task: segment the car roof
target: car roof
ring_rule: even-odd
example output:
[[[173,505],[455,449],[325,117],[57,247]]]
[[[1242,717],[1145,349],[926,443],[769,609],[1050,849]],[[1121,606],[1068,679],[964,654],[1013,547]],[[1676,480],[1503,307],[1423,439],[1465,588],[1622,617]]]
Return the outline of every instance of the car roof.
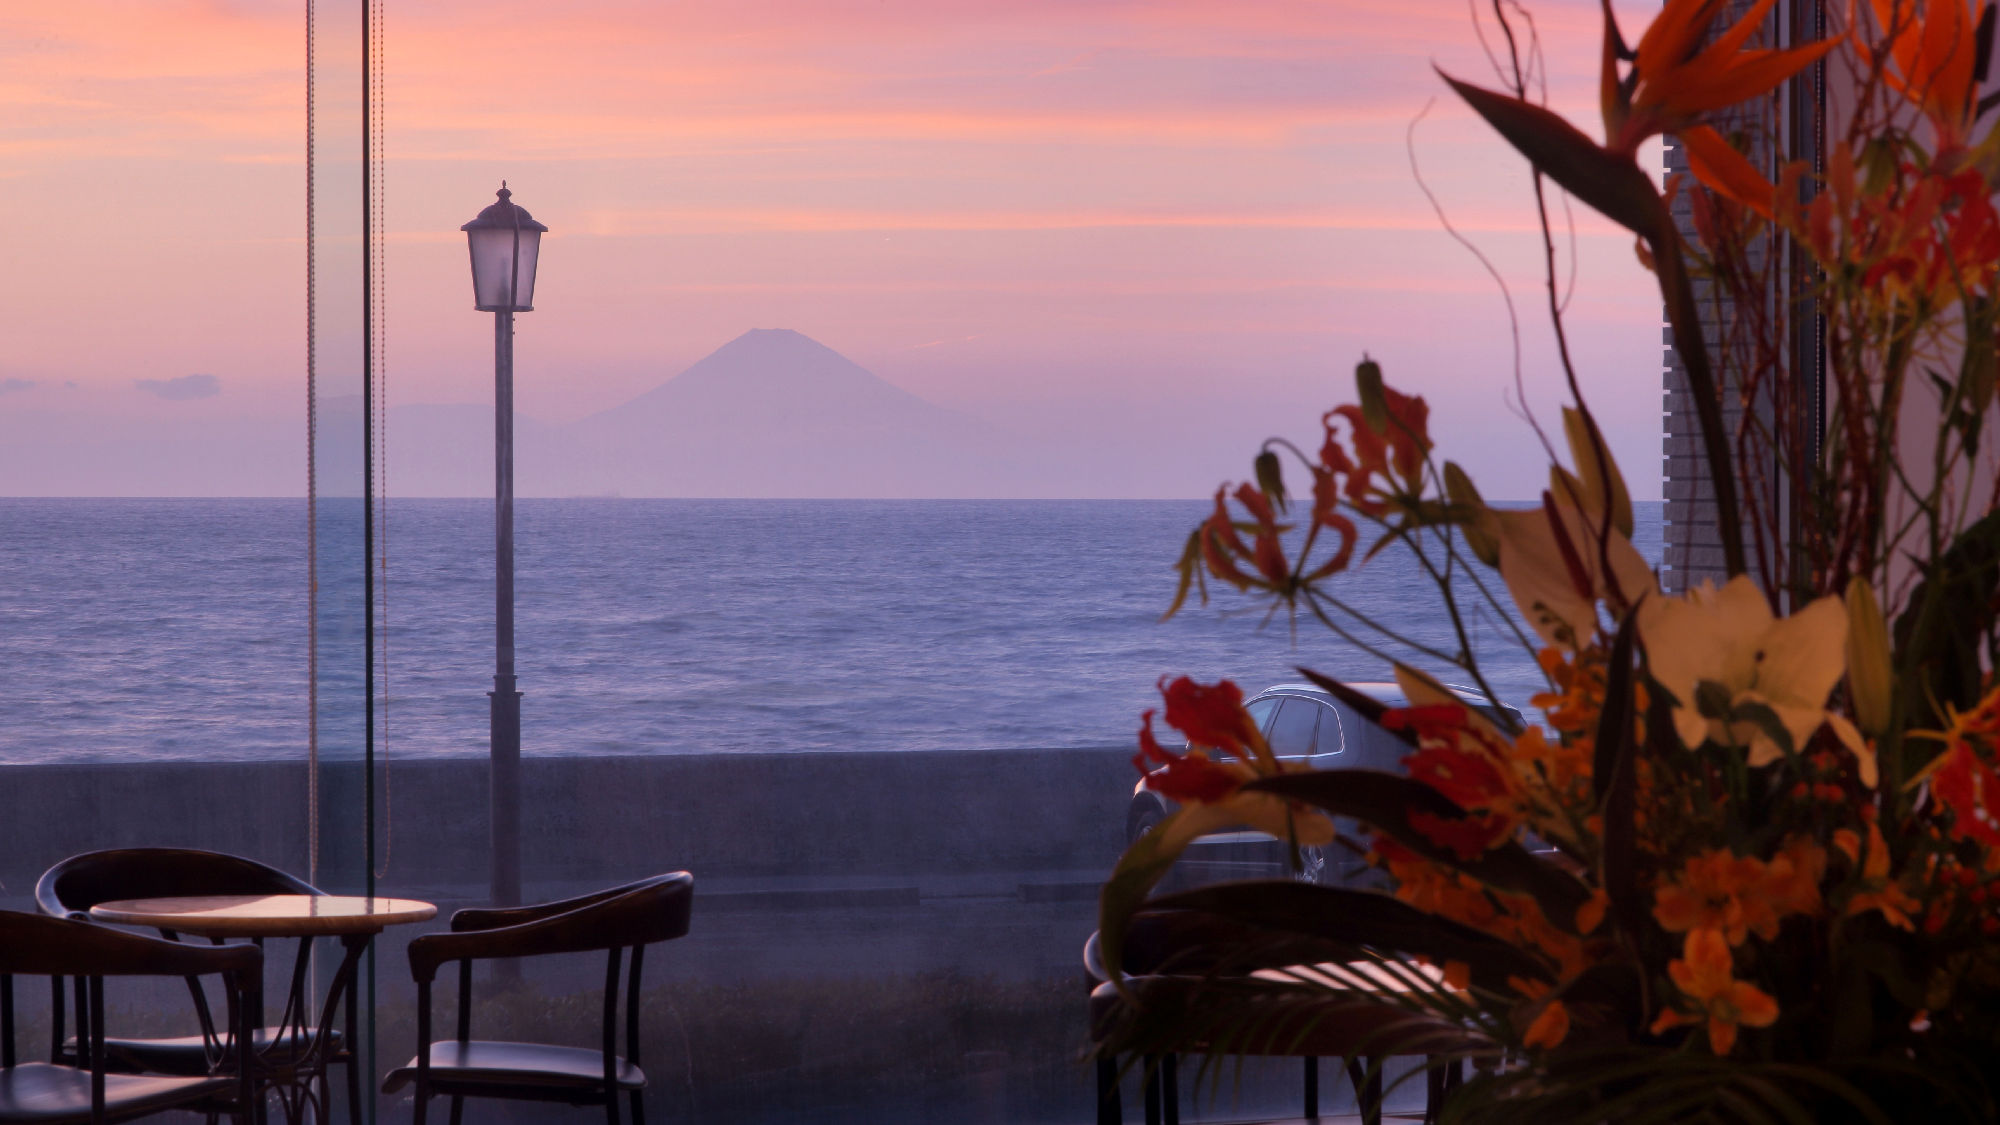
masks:
[[[1357,682],[1344,685],[1355,691],[1379,702],[1387,704],[1399,704],[1405,702],[1406,698],[1400,686],[1392,682]],[[1302,694],[1331,699],[1331,694],[1316,685],[1308,683],[1282,683],[1268,687],[1256,694],[1261,697],[1279,694]]]
[[[1392,682],[1354,682],[1345,686],[1380,703],[1391,706],[1407,705],[1407,698],[1400,685]],[[1279,695],[1305,695],[1331,700],[1331,694],[1317,685],[1306,683],[1282,683],[1267,688],[1257,694],[1252,700]],[[1478,706],[1487,706],[1487,699],[1475,689],[1459,685],[1442,685],[1468,703]]]

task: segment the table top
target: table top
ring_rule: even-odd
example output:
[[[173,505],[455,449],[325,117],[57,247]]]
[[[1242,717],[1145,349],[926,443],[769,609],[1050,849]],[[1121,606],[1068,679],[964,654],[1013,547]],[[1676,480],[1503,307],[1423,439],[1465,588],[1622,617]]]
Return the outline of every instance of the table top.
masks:
[[[154,927],[201,936],[283,937],[375,933],[390,925],[427,921],[437,914],[436,906],[427,902],[396,898],[285,894],[169,897],[110,901],[93,906],[90,912],[96,921]]]

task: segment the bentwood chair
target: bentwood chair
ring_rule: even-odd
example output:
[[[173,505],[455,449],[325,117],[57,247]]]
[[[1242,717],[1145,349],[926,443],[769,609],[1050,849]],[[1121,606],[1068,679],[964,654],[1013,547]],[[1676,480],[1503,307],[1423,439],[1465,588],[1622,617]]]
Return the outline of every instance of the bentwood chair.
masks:
[[[227,1035],[219,1042],[224,1055],[235,1051],[248,1024],[245,999],[262,969],[262,952],[251,944],[214,947],[178,944],[68,920],[0,910],[0,1123],[30,1125],[106,1124],[175,1109],[230,1113],[247,1125],[253,1104],[249,1068],[235,1066],[234,1073],[177,1076],[116,1073],[109,1064],[104,1013],[105,977],[222,975],[227,999]],[[79,1039],[77,1062],[22,1062],[17,1059],[13,978],[17,973],[79,980],[88,1032]]]
[[[1162,910],[1139,913],[1132,920],[1123,957],[1124,994],[1112,983],[1096,933],[1085,944],[1084,963],[1092,988],[1089,999],[1089,1027],[1095,1049],[1099,1125],[1117,1125],[1122,1121],[1116,1045],[1134,1040],[1135,1003],[1153,1015],[1198,1012],[1235,978],[1279,972],[1313,977],[1326,994],[1324,1002],[1290,1020],[1239,1036],[1226,1045],[1226,1054],[1297,1058],[1303,1061],[1303,1114],[1310,1121],[1320,1114],[1320,1063],[1323,1058],[1344,1059],[1364,1125],[1380,1125],[1382,1118],[1382,1068],[1389,1056],[1428,1056],[1426,1123],[1433,1120],[1446,1092],[1457,1084],[1458,1068],[1441,1059],[1473,1044],[1460,1027],[1369,996],[1343,997],[1341,983],[1306,966],[1342,958],[1342,952],[1315,940],[1259,940],[1211,916],[1194,911]],[[1177,1055],[1210,1053],[1217,1047],[1196,1033],[1168,1041],[1146,1039],[1143,1051],[1143,1113],[1147,1125],[1178,1125]],[[1224,961],[1211,951],[1232,948],[1240,951]],[[1356,965],[1357,976],[1372,977],[1367,965]]]
[[[633,1125],[644,1125],[642,1093],[647,1081],[639,1066],[640,978],[645,946],[686,935],[689,925],[693,879],[687,872],[676,872],[565,900],[508,909],[465,909],[453,914],[450,933],[421,936],[410,943],[408,957],[418,992],[418,1050],[412,1061],[388,1074],[382,1090],[394,1094],[414,1081],[415,1125],[424,1125],[428,1100],[437,1094],[451,1097],[451,1125],[459,1125],[466,1097],[502,1098],[605,1106],[609,1125],[619,1125],[619,1096],[629,1094]],[[472,1039],[472,965],[475,960],[587,952],[607,953],[602,1015],[602,1040],[599,1049]],[[439,968],[451,961],[459,965],[456,1038],[433,1042],[432,986]],[[616,1042],[622,960],[629,949],[624,993],[625,1051],[619,1055]]]
[[[84,853],[59,862],[44,872],[36,887],[36,904],[45,915],[88,921],[91,906],[123,899],[215,895],[322,895],[317,888],[285,872],[247,858],[200,850],[176,848],[135,848]],[[187,981],[201,1031],[197,1034],[163,1039],[110,1038],[104,1042],[110,1068],[121,1071],[185,1076],[208,1074],[212,1066],[216,1033],[207,997],[198,980]],[[260,1026],[252,1031],[252,1041],[262,1059],[280,1059],[288,1047],[302,1054],[309,1050],[315,1033],[307,1013],[287,1011],[276,1026]],[[356,1061],[345,1045],[355,1038],[354,1005],[349,1004],[347,1032],[331,1035],[329,1061],[343,1065],[353,1125],[361,1123],[361,1083]],[[52,1012],[52,1058],[76,1060],[75,1039],[66,1039],[62,980],[56,979]],[[312,941],[300,939],[293,969],[296,978],[309,971]],[[82,1005],[81,982],[77,982],[77,1040],[93,1030]],[[161,937],[178,942],[174,932],[162,930]],[[303,995],[296,987],[286,995]]]

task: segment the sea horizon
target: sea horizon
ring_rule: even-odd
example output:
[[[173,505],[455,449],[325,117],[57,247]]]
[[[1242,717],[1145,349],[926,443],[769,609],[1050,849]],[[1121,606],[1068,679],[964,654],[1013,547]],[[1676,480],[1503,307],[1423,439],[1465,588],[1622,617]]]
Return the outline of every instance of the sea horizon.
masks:
[[[1301,663],[1351,680],[1387,679],[1388,668],[1303,621],[1294,636],[1258,603],[1222,588],[1163,624],[1181,546],[1212,501],[1066,499],[926,500],[630,498],[524,498],[517,501],[517,643],[526,755],[587,755],[1022,749],[1130,745],[1162,675],[1235,679],[1248,691],[1296,678]],[[308,742],[305,543],[301,497],[1,498],[0,633],[0,763],[304,758]],[[388,512],[378,751],[391,759],[485,755],[493,659],[491,499],[390,498]],[[1429,586],[1390,552],[1341,579],[1355,604],[1428,636],[1442,623],[1416,612]],[[1541,675],[1490,613],[1471,617],[1495,690],[1524,709]],[[358,756],[359,729],[322,721],[321,754]],[[1661,502],[1639,502],[1638,544],[1658,563]],[[357,629],[351,683],[331,693],[322,667],[323,712],[359,690]],[[322,568],[322,607],[350,594]],[[322,630],[322,651],[345,651]]]

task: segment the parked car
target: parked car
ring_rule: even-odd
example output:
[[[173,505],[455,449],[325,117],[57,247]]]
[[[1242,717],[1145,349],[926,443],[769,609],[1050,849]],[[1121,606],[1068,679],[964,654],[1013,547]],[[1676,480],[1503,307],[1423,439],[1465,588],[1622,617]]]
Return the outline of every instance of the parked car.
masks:
[[[1278,758],[1307,762],[1316,769],[1363,768],[1399,773],[1408,748],[1401,740],[1361,718],[1351,707],[1314,685],[1290,682],[1270,687],[1251,698],[1245,707]],[[1266,877],[1290,870],[1283,842],[1263,832],[1246,830],[1211,834],[1194,841],[1183,855],[1174,885],[1183,886],[1229,878]],[[1368,869],[1363,859],[1337,844],[1329,848],[1301,848],[1299,879],[1330,885],[1359,885]],[[1126,822],[1128,843],[1160,823],[1173,808],[1175,803],[1145,788],[1143,780],[1135,786]],[[1396,683],[1355,683],[1347,686],[1389,707],[1406,706],[1408,701]],[[1474,709],[1493,716],[1496,708],[1473,690],[1455,686],[1450,689]],[[1341,833],[1353,838],[1357,826],[1344,820],[1338,823]],[[1518,710],[1501,705],[1515,723],[1522,722]]]

